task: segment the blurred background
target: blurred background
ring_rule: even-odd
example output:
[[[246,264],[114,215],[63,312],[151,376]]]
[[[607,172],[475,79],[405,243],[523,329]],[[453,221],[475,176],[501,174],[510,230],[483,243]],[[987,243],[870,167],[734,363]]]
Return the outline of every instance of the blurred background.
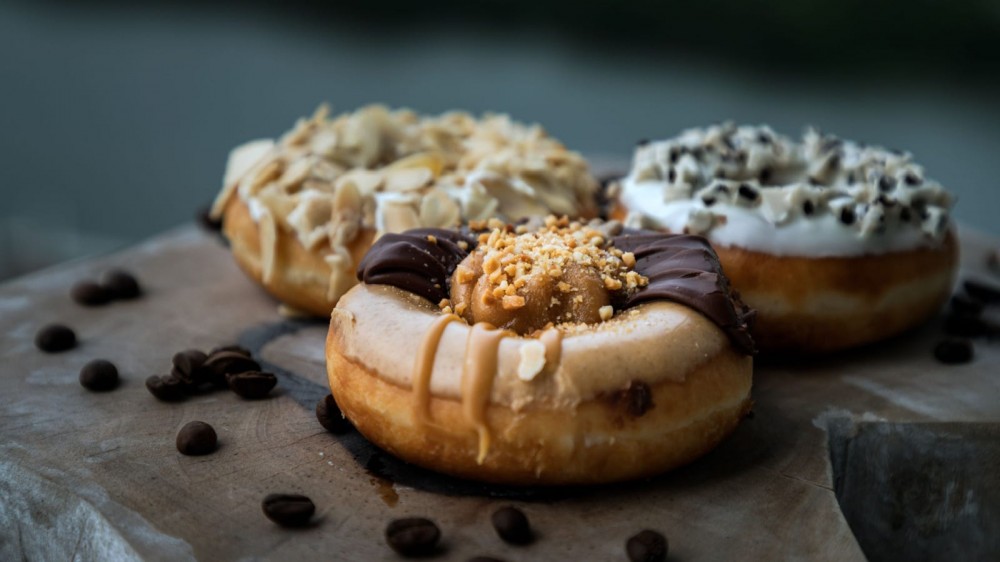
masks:
[[[791,0],[760,2],[713,0],[683,3],[648,0],[549,2],[535,0],[404,2],[246,2],[0,1],[0,279],[68,259],[109,251],[189,221],[218,191],[228,149],[248,139],[277,136],[325,100],[339,113],[374,101],[433,113],[453,109],[508,112],[518,120],[539,122],[569,146],[593,158],[602,169],[624,169],[637,139],[672,136],[683,128],[725,120],[771,124],[780,131],[796,135],[809,123],[845,137],[910,150],[933,176],[959,195],[956,214],[961,224],[1000,234],[1000,2],[978,0],[939,1]]]

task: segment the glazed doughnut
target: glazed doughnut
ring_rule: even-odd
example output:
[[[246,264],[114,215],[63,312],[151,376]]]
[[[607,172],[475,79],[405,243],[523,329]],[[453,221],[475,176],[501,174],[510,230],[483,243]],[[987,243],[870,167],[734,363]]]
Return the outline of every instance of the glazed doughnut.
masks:
[[[611,214],[630,226],[705,235],[716,250],[728,278],[745,302],[759,312],[752,335],[763,352],[826,352],[879,341],[919,325],[938,310],[948,297],[957,270],[956,232],[948,216],[953,199],[938,183],[928,179],[910,154],[851,142],[808,129],[799,143],[765,128],[726,124],[686,131],[674,139],[639,145],[629,175],[610,188],[619,203]]]
[[[582,158],[546,135],[539,126],[525,126],[498,114],[476,119],[466,113],[449,113],[435,117],[421,117],[408,110],[391,111],[374,105],[329,120],[323,105],[311,119],[303,119],[277,142],[259,139],[236,148],[230,155],[222,188],[210,214],[221,221],[238,265],[279,300],[303,312],[327,317],[339,297],[356,283],[353,273],[361,256],[379,235],[420,227],[455,227],[462,221],[497,217],[509,220],[554,213],[587,218],[595,216],[597,185]]]
[[[497,483],[561,485],[612,482],[651,475],[685,464],[712,449],[737,426],[750,407],[753,344],[747,327],[752,313],[731,294],[714,253],[702,237],[644,232],[619,232],[621,224],[585,225],[549,218],[544,225],[511,227],[497,224],[476,236],[438,228],[382,236],[360,264],[358,276],[363,282],[344,295],[333,312],[326,347],[329,386],[343,412],[366,438],[410,463],[465,478]]]

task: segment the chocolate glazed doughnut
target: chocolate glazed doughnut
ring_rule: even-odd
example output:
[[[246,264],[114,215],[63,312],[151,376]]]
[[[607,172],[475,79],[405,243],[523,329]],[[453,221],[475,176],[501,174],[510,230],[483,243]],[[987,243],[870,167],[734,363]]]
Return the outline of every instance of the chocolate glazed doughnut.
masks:
[[[403,459],[425,467],[466,478],[507,484],[580,484],[619,481],[651,475],[685,464],[716,446],[749,410],[753,346],[748,327],[753,314],[730,290],[713,251],[701,237],[643,232],[622,233],[616,223],[584,225],[550,218],[542,225],[476,225],[474,234],[429,228],[381,238],[358,266],[359,284],[344,296],[333,313],[326,348],[330,387],[344,413],[368,439]]]

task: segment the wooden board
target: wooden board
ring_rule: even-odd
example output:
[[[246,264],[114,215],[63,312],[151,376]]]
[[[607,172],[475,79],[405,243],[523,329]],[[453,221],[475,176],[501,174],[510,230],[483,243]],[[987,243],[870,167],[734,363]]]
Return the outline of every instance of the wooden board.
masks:
[[[988,428],[1000,421],[1000,350],[991,342],[977,342],[975,362],[950,368],[934,361],[930,350],[941,335],[939,321],[883,345],[798,364],[757,365],[754,390],[755,414],[715,451],[690,466],[655,479],[617,486],[562,490],[491,488],[415,470],[377,451],[355,433],[340,437],[324,432],[313,415],[313,404],[326,393],[323,354],[324,323],[283,319],[274,302],[237,271],[226,249],[212,236],[187,226],[112,256],[61,266],[0,285],[0,559],[141,559],[153,560],[314,559],[397,560],[382,539],[388,520],[407,515],[431,516],[443,530],[444,558],[460,560],[485,553],[511,560],[623,560],[625,538],[644,527],[660,529],[670,538],[671,560],[859,560],[865,556],[838,504],[835,487],[866,489],[850,468],[867,465],[872,455],[851,446],[851,437],[889,426],[877,422],[962,422]],[[156,401],[143,386],[146,376],[168,372],[173,352],[192,347],[205,349],[235,341],[251,347],[280,376],[279,389],[271,399],[249,403],[228,392],[206,394],[175,405]],[[145,298],[92,309],[75,305],[67,295],[72,284],[114,266],[135,271],[146,290]],[[947,499],[934,540],[960,529],[996,528],[997,504],[973,483],[964,496]],[[318,505],[318,524],[298,532],[278,528],[261,515],[260,500],[277,490],[307,494]],[[540,538],[528,547],[508,547],[495,536],[488,521],[493,508],[515,504],[526,510]],[[205,420],[217,429],[222,447],[210,457],[184,457],[174,449],[175,432],[190,420]],[[77,382],[78,369],[92,358],[109,358],[122,370],[123,386],[105,395],[85,391]],[[82,344],[62,354],[41,354],[31,343],[37,328],[52,321],[73,326]],[[1000,243],[973,232],[962,232],[964,273],[989,279],[984,255]],[[973,438],[966,452],[976,462],[981,451]],[[831,444],[838,464],[836,475],[831,463]]]

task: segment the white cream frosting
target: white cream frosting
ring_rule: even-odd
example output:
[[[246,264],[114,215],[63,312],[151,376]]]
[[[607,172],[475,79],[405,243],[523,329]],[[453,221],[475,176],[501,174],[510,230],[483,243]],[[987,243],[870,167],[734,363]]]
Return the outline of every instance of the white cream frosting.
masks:
[[[674,139],[642,144],[636,150],[631,171],[617,186],[619,200],[628,211],[625,225],[701,234],[720,246],[735,246],[777,255],[806,256],[853,256],[906,250],[939,243],[948,229],[952,197],[938,183],[926,178],[922,167],[912,161],[912,155],[841,140],[809,129],[799,143],[777,134],[768,128],[727,124],[689,130]]]

